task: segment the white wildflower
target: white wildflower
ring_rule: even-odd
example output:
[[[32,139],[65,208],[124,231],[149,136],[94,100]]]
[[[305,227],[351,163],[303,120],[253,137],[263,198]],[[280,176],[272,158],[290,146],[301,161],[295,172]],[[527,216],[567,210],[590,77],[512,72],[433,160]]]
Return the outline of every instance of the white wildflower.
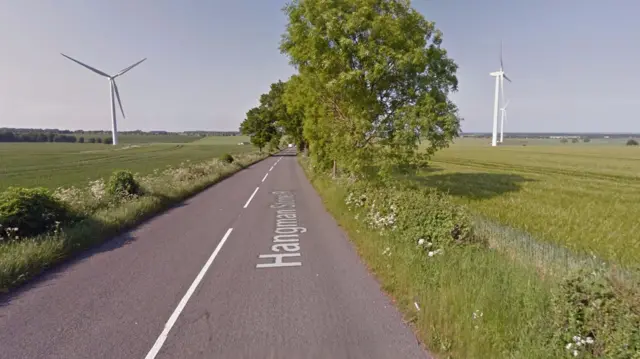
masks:
[[[574,357],[578,356],[578,351],[576,350],[573,351],[573,355]]]
[[[594,341],[592,337],[587,337],[586,339],[586,343],[588,344],[592,344]]]
[[[428,253],[429,258],[430,257],[432,257],[435,253],[436,252],[430,251]]]
[[[421,239],[418,240],[418,245],[420,245],[420,246],[424,244],[425,240],[421,238]]]
[[[568,350],[570,350],[572,346],[572,343],[567,343],[566,347],[564,347]]]

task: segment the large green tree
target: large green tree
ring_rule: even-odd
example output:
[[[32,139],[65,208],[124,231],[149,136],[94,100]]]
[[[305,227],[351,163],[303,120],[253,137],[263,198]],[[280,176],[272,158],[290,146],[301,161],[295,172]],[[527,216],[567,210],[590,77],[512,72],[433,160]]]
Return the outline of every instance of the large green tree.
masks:
[[[240,129],[242,133],[251,136],[251,142],[262,149],[262,148],[268,145],[271,149],[278,149],[283,135],[289,136],[300,149],[305,149],[305,142],[303,134],[302,119],[302,113],[295,107],[290,110],[285,101],[285,96],[287,84],[286,82],[279,81],[270,85],[270,92],[260,95],[259,106],[254,108],[247,112],[247,116],[241,125]]]
[[[308,140],[311,155],[321,167],[329,167],[335,159],[347,171],[363,173],[366,169],[378,168],[377,174],[386,173],[394,166],[414,166],[422,164],[437,150],[446,146],[459,132],[459,119],[456,106],[448,99],[448,95],[457,89],[456,66],[441,46],[442,34],[418,12],[411,8],[409,1],[397,0],[294,0],[284,8],[289,20],[281,45],[281,51],[289,56],[291,62],[299,72],[287,85],[287,103],[289,112],[297,111],[303,115],[303,137]]]
[[[279,142],[278,132],[273,122],[263,108],[259,107],[256,107],[249,110],[246,115],[246,119],[240,124],[240,131],[242,134],[250,136],[251,143],[258,147],[262,151],[265,146],[272,143],[277,138]]]

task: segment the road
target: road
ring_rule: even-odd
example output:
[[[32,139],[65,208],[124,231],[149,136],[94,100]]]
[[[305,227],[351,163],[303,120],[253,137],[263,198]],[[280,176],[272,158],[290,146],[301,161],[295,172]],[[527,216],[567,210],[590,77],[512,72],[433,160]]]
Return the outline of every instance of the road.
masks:
[[[279,156],[273,156],[232,176],[182,204],[51,272],[14,294],[0,297],[0,358],[147,358],[368,358],[428,358],[409,328],[362,263],[344,233],[324,208],[321,200],[305,176],[289,148]]]

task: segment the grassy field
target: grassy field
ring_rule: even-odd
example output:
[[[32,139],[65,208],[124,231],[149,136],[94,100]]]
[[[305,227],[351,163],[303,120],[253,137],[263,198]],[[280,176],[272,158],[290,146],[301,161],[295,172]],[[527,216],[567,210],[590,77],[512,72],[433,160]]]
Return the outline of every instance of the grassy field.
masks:
[[[0,157],[2,164],[0,168],[0,190],[10,186],[24,186],[28,187],[41,186],[53,189],[60,186],[81,185],[90,180],[107,177],[116,169],[126,169],[143,174],[149,173],[156,169],[179,165],[183,161],[198,161],[210,159],[226,152],[234,154],[256,150],[253,146],[238,146],[237,143],[246,139],[240,136],[211,136],[200,140],[186,144],[164,143],[141,143],[137,145],[124,145],[113,146],[100,144],[40,143],[0,143]],[[141,137],[164,137],[162,136],[137,136]]]
[[[637,236],[640,225],[636,215],[640,212],[640,148],[626,147],[623,142],[560,144],[558,140],[527,140],[527,147],[517,143],[496,148],[489,147],[486,140],[472,139],[460,139],[453,146],[438,153],[434,158],[430,169],[420,174],[415,180],[425,185],[449,192],[457,202],[467,205],[472,211],[498,223],[527,232],[536,239],[559,244],[574,251],[591,254],[625,265],[640,265],[640,241]]]

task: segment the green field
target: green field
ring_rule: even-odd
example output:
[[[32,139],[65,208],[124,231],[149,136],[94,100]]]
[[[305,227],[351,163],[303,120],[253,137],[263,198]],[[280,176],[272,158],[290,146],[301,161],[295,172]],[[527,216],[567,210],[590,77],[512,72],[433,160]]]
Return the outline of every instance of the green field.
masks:
[[[440,152],[433,158],[432,167],[416,178],[420,183],[447,191],[460,203],[467,205],[472,211],[501,224],[527,232],[537,239],[559,244],[577,252],[592,254],[626,265],[640,265],[640,241],[638,237],[640,205],[640,148],[623,146],[625,142],[560,144],[558,140],[528,140],[526,147],[518,143],[495,148],[490,147],[486,139],[460,139],[449,148]]]
[[[186,160],[199,161],[214,158],[226,152],[235,153],[252,151],[256,148],[250,145],[240,146],[236,143],[247,139],[241,136],[210,136],[200,140],[186,144],[166,143],[140,143],[136,145],[122,145],[114,146],[99,144],[59,143],[0,143],[0,190],[10,186],[41,186],[53,189],[60,186],[81,185],[90,180],[107,177],[116,169],[126,169],[143,174],[149,173],[156,169],[164,168],[169,165],[175,166]],[[161,136],[146,136],[160,138]]]

